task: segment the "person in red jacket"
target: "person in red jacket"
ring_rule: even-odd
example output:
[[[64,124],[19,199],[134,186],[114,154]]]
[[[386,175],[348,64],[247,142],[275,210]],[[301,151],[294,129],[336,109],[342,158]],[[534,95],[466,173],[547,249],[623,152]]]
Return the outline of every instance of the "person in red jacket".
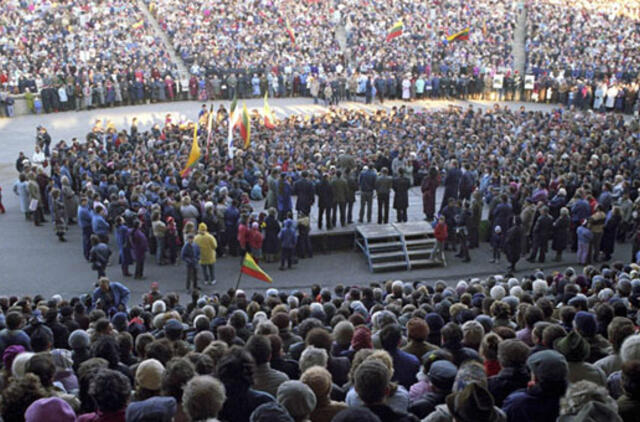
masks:
[[[262,255],[262,247],[264,236],[261,232],[259,226],[258,222],[253,222],[247,236],[247,250],[250,252],[256,263],[261,259]]]
[[[438,221],[434,229],[434,235],[437,241],[432,255],[434,259],[438,259],[444,264],[446,265],[446,261],[444,251],[444,244],[448,237],[448,227],[445,220],[445,217],[441,215],[438,219]]]

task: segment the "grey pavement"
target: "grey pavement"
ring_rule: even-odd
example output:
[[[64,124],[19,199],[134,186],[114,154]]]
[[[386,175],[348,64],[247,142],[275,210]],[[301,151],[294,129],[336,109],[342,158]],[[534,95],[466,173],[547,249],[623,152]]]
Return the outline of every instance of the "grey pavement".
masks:
[[[67,235],[68,243],[58,243],[50,222],[39,228],[24,220],[12,189],[16,176],[14,165],[18,152],[23,149],[30,157],[32,152],[36,125],[41,124],[48,128],[54,140],[69,139],[74,136],[82,139],[96,119],[110,119],[119,127],[127,127],[132,117],[136,115],[144,126],[163,121],[166,113],[187,118],[195,115],[201,106],[199,102],[180,102],[79,112],[71,112],[0,120],[0,184],[7,213],[0,216],[0,295],[43,294],[47,296],[58,293],[68,296],[84,293],[91,289],[96,280],[96,274],[82,256],[79,229],[72,225]],[[312,259],[301,260],[294,270],[278,271],[278,264],[265,264],[263,268],[274,278],[273,286],[282,289],[305,288],[315,283],[325,286],[332,286],[338,283],[359,284],[392,279],[415,280],[454,280],[504,272],[506,265],[489,264],[490,254],[488,245],[483,244],[480,249],[471,251],[472,263],[463,264],[451,255],[446,258],[450,266],[409,271],[370,273],[363,255],[355,250],[346,250],[314,255]],[[153,258],[149,257],[146,262],[145,274],[148,280],[122,279],[118,265],[109,266],[106,273],[112,280],[123,281],[131,288],[136,303],[141,293],[147,291],[151,281],[159,281],[162,291],[177,291],[186,294],[184,287],[185,271],[182,266],[156,266]],[[222,257],[216,265],[217,286],[202,289],[207,292],[222,291],[234,286],[239,274],[240,258]],[[321,112],[323,107],[313,105],[309,99],[271,100],[271,106],[280,116],[292,113]],[[411,219],[422,218],[419,192],[411,192]],[[269,284],[243,277],[241,287],[250,291],[268,288]],[[617,245],[615,259],[628,260],[630,256],[630,245]],[[545,268],[562,268],[575,263],[575,254],[567,254],[565,263],[560,266],[550,263]],[[411,105],[435,108],[447,106],[449,102],[435,102],[413,103]],[[522,274],[529,273],[537,266],[521,261]],[[374,110],[376,106],[369,106],[353,103],[347,106]],[[261,107],[261,100],[249,100],[248,107]],[[519,107],[521,103],[512,103],[511,107]],[[535,105],[536,109],[547,109],[543,106]],[[396,216],[392,210],[391,221]],[[354,212],[360,210],[357,203]],[[394,105],[385,103],[385,108]]]

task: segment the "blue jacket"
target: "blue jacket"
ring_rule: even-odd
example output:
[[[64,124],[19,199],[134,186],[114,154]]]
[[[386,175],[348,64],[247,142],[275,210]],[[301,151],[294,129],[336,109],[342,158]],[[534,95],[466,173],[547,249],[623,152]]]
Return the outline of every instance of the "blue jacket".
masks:
[[[117,307],[122,304],[126,309],[130,295],[130,291],[127,287],[122,284],[118,282],[109,282],[110,290],[113,295],[114,307]],[[99,287],[94,290],[93,297],[93,305],[99,300],[105,301],[106,297],[105,293]]]
[[[99,235],[107,235],[109,231],[109,225],[105,219],[100,214],[94,213],[92,217],[91,225],[93,233]]]
[[[584,226],[580,226],[577,230],[577,238],[579,243],[590,243],[594,236],[591,230]]]
[[[389,352],[393,360],[394,368],[394,372],[392,380],[403,386],[408,390],[416,381],[416,375],[420,369],[420,361],[413,355],[396,348],[394,351]]]
[[[183,247],[181,253],[181,258],[187,265],[192,267],[196,265],[200,258],[200,249],[198,245],[194,242],[193,244],[189,244],[189,242],[186,242]]]
[[[77,212],[78,223],[81,229],[92,228],[92,214],[91,210],[87,207],[79,206]]]
[[[575,223],[579,222],[580,220],[589,218],[591,214],[591,209],[589,203],[584,199],[580,199],[571,207],[571,221]]]
[[[545,394],[540,386],[535,385],[526,389],[517,390],[508,396],[503,403],[502,410],[506,413],[508,422],[527,422],[550,421],[555,421],[559,415],[559,404],[560,396],[551,392]]]
[[[296,231],[293,226],[293,222],[290,218],[284,221],[284,228],[280,232],[278,236],[281,242],[281,246],[284,248],[295,248],[297,241],[297,235]]]

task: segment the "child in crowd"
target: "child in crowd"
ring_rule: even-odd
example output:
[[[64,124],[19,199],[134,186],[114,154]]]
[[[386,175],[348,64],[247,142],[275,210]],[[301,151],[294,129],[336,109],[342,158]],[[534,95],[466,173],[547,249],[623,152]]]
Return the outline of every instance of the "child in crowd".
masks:
[[[492,249],[492,259],[488,262],[495,263],[499,264],[500,260],[501,250],[503,246],[504,236],[501,226],[497,225],[495,227],[491,237],[490,242]]]
[[[434,235],[436,239],[436,245],[433,252],[433,258],[441,261],[446,266],[446,262],[444,250],[444,245],[448,238],[448,227],[445,220],[445,218],[442,214],[438,219],[438,220],[434,229]]]

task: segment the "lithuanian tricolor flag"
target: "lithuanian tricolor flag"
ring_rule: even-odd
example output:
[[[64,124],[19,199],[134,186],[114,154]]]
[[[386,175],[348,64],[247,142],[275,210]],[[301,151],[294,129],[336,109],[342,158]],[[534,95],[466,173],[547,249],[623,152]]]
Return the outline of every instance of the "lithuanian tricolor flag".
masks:
[[[131,28],[134,30],[141,28],[144,24],[144,20],[142,19],[132,25]]]
[[[181,173],[181,177],[185,177],[200,158],[201,152],[198,142],[198,125],[196,121],[194,129],[194,135],[190,153],[185,167]]]
[[[447,36],[447,41],[451,42],[452,41],[464,41],[469,40],[469,33],[470,29],[471,28],[467,27],[462,30],[454,34]]]
[[[291,27],[289,22],[287,18],[285,21],[286,26],[286,30],[293,45],[295,47],[296,44],[295,37],[292,27]]]
[[[264,122],[264,126],[269,129],[274,129],[275,127],[275,118],[268,104],[267,100],[268,92],[266,92],[264,98],[263,116]]]
[[[250,121],[250,116],[247,108],[245,103],[243,103],[243,109],[237,124],[239,125],[240,133],[244,143],[244,149],[246,150],[250,145],[250,136],[251,132]]]
[[[245,274],[251,277],[270,283],[272,282],[272,278],[265,272],[261,269],[250,254],[246,253],[243,261],[241,269],[241,273]]]
[[[388,42],[397,37],[401,35],[402,35],[404,27],[402,20],[398,20],[394,25],[389,31],[386,37],[386,42]]]

